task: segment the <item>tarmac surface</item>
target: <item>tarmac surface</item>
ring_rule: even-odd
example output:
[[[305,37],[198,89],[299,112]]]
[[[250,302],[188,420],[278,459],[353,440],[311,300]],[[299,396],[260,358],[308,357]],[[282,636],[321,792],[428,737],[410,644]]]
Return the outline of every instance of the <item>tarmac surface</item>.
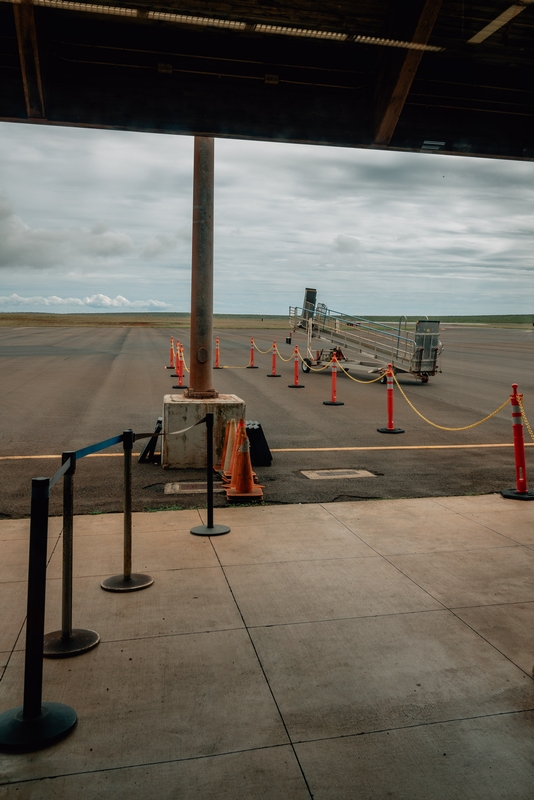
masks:
[[[205,513],[193,510],[133,514],[133,569],[153,576],[152,587],[120,595],[102,591],[99,583],[122,568],[122,514],[86,515],[74,519],[73,625],[99,632],[101,641],[95,648],[74,658],[44,659],[43,701],[65,703],[76,711],[78,723],[63,740],[34,753],[0,753],[0,797],[4,800],[85,800],[149,798],[167,800],[532,800],[534,780],[534,582],[534,503],[509,501],[498,495],[216,509],[215,521],[231,526],[230,534],[209,538],[190,535]],[[22,703],[29,520],[0,520],[0,714]],[[49,531],[48,597],[45,632],[57,631],[61,621],[62,520],[53,517]]]
[[[339,374],[337,398],[346,404],[333,408],[322,404],[330,398],[330,374],[298,374],[304,389],[292,390],[293,363],[277,361],[280,378],[268,379],[272,356],[255,353],[256,370],[247,369],[251,331],[220,331],[222,364],[230,368],[214,371],[214,385],[220,392],[237,394],[247,403],[247,418],[260,421],[273,454],[273,466],[256,468],[268,503],[303,503],[488,493],[515,486],[510,405],[480,426],[457,432],[439,430],[418,417],[395,388],[395,424],[406,432],[397,436],[380,435],[376,428],[386,426],[386,390],[382,384],[361,385]],[[177,381],[167,369],[170,334],[179,337],[188,351],[188,331],[147,328],[57,328],[0,328],[0,404],[0,519],[28,516],[31,477],[53,474],[60,464],[60,452],[90,445],[131,428],[138,432],[151,430],[162,411],[163,397]],[[508,398],[513,381],[524,394],[525,412],[534,421],[534,330],[447,326],[440,335],[444,345],[441,370],[426,386],[405,375],[398,378],[409,399],[426,418],[442,426],[465,427],[493,412]],[[122,468],[120,446],[77,463],[75,503],[76,513],[121,511]],[[203,480],[202,472],[187,470],[163,470],[158,466],[133,464],[134,511],[169,506],[202,507],[202,495],[164,495],[165,483]],[[310,480],[301,471],[336,468],[366,470],[372,477]],[[268,351],[275,335],[284,358],[291,357],[292,348],[285,344],[286,331],[258,333],[256,345]],[[51,514],[61,513],[60,491],[52,492]],[[532,442],[526,429],[527,469],[532,460]],[[363,380],[371,377],[364,368],[353,376]],[[304,336],[299,332],[292,341],[304,347]]]

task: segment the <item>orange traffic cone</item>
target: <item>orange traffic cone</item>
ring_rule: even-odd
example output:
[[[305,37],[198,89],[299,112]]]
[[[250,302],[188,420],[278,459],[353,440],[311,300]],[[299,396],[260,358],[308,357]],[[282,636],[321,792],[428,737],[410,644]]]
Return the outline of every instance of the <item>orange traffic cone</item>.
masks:
[[[229,483],[231,465],[236,437],[236,422],[233,417],[227,424],[227,430],[225,440],[225,445],[223,451],[220,470],[223,480],[227,480]]]
[[[230,420],[226,424],[224,441],[222,451],[220,463],[214,467],[215,471],[219,472],[223,470],[224,466],[225,459],[228,446],[230,430]]]
[[[232,446],[227,453],[226,462],[224,468],[223,479],[226,483],[230,484],[235,465],[237,450],[242,442],[244,432],[246,431],[245,420],[239,419],[236,425]]]
[[[243,501],[247,502],[260,501],[263,499],[262,485],[254,484],[254,480],[250,456],[250,443],[245,429],[244,421],[240,421],[240,430],[243,432],[239,438],[240,442],[236,450],[230,487],[225,489],[227,498],[229,502]]]

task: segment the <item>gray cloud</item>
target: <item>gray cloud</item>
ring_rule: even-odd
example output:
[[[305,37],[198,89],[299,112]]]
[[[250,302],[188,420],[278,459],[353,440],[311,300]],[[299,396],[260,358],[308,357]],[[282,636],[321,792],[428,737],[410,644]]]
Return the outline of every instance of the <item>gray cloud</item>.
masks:
[[[320,299],[334,308],[362,315],[377,313],[495,313],[532,311],[534,164],[507,161],[223,140],[215,141],[215,307],[217,311],[287,313],[287,306],[301,303],[303,286],[317,286]],[[3,295],[92,298],[102,293],[109,298],[128,296],[133,302],[162,295],[176,310],[188,310],[189,298],[193,138],[50,127],[1,124],[0,133],[0,188],[14,207],[0,223],[15,226],[10,235],[16,246],[6,255],[8,237],[3,235],[1,260],[0,289]]]
[[[21,218],[14,213],[6,197],[2,197],[0,205],[0,266],[5,267],[22,266],[36,268],[55,267],[76,259],[85,259],[89,258],[106,259],[126,255],[133,250],[133,242],[127,234],[110,230],[103,222],[98,222],[88,229],[60,229],[32,228],[23,222]]]

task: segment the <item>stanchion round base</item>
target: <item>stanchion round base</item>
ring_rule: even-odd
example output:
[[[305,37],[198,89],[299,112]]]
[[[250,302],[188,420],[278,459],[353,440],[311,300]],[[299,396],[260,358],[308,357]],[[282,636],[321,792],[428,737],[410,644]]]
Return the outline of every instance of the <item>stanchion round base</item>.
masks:
[[[534,500],[534,491],[528,489],[527,492],[519,492],[513,489],[505,489],[501,490],[501,494],[504,498],[508,499],[523,500]]]
[[[210,528],[207,526],[202,525],[193,527],[189,532],[194,535],[205,536],[215,536],[225,534],[231,531],[230,527],[220,524],[215,524]]]
[[[258,367],[256,366],[252,366],[250,365],[245,368],[250,369],[258,369]]]
[[[282,376],[278,374],[274,374],[270,373],[266,375],[268,376],[267,377],[273,378],[274,377],[279,378],[277,377],[281,377]]]
[[[148,587],[152,585],[154,580],[151,576],[144,574],[132,574],[129,579],[125,579],[124,575],[117,575],[108,578],[101,582],[101,588],[107,591],[116,592],[128,592],[140,590]]]
[[[173,389],[182,389],[184,390],[189,388],[189,387],[185,385],[181,386],[175,385],[177,386],[172,386]]]
[[[339,406],[344,405],[344,402],[336,401],[323,401],[323,405],[334,406]]]
[[[216,366],[214,367],[213,368],[213,369],[218,370],[222,369],[225,367]]]
[[[174,378],[178,378],[180,376],[178,375],[174,373],[175,374],[171,374],[170,377]]]
[[[34,719],[27,719],[23,717],[23,706],[14,707],[0,715],[0,750],[4,752],[30,752],[44,748],[63,738],[72,730],[77,721],[76,711],[63,703],[46,702],[41,705],[41,715]]]
[[[391,429],[385,428],[378,428],[377,431],[382,433],[393,434],[400,434],[406,432],[402,429],[396,428]]]
[[[65,658],[81,654],[95,647],[100,641],[100,636],[96,631],[81,629],[73,629],[70,638],[62,638],[62,631],[56,631],[45,635],[43,653],[44,657],[55,658]]]
[[[288,385],[288,388],[305,388],[305,385],[300,384],[294,385],[296,384],[292,384]]]

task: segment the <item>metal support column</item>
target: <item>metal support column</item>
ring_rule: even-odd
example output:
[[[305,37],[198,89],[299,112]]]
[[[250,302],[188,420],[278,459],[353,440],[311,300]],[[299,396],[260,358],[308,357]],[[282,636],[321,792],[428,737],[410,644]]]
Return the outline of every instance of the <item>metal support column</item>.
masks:
[[[212,345],[213,327],[213,209],[214,187],[214,140],[210,137],[195,137],[194,150],[194,180],[193,203],[191,315],[190,362],[190,387],[184,392],[185,396],[194,399],[202,399],[217,398],[218,394],[213,387],[212,365],[213,361]]]

